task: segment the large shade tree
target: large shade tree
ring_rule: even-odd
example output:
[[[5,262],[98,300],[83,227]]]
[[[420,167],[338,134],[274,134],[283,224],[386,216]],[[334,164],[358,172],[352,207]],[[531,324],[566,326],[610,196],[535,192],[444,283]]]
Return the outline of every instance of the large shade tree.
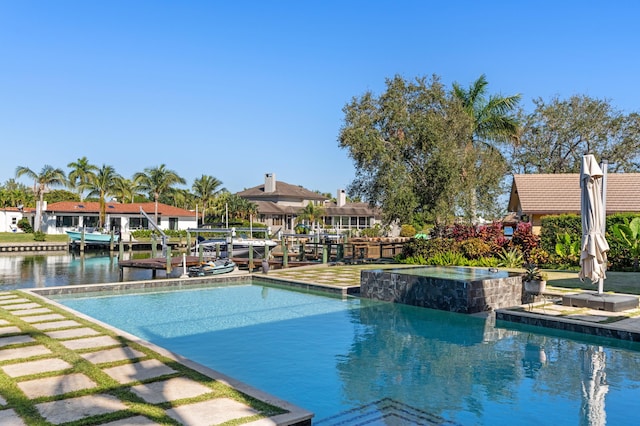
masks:
[[[640,115],[636,113],[625,114],[615,109],[609,101],[576,94],[567,99],[553,98],[547,102],[539,98],[534,100],[535,108],[534,112],[524,117],[524,124],[519,138],[513,144],[512,158],[514,173],[579,173],[582,157],[586,153],[594,154],[598,160],[605,159],[609,162],[611,172],[636,172],[640,170]]]
[[[345,115],[339,138],[339,146],[349,150],[349,155],[354,161],[357,174],[348,189],[351,196],[359,196],[366,201],[382,208],[384,219],[388,224],[394,221],[410,223],[415,213],[427,215],[432,222],[443,223],[452,220],[454,216],[469,207],[464,200],[466,183],[462,177],[464,170],[474,170],[475,151],[467,149],[473,134],[474,123],[458,98],[445,88],[437,76],[407,81],[398,76],[387,80],[385,93],[376,97],[371,91],[353,99],[342,109]]]
[[[18,166],[16,169],[16,179],[22,176],[26,176],[34,180],[33,192],[38,201],[36,208],[36,214],[34,228],[35,231],[40,231],[42,227],[42,211],[44,199],[44,194],[53,186],[63,186],[66,182],[66,177],[64,171],[59,168],[55,168],[49,165],[44,165],[41,171],[38,173],[27,167],[23,166]]]
[[[114,190],[117,182],[121,177],[112,166],[103,164],[85,185],[89,192],[88,196],[92,197],[97,196],[99,199],[100,212],[99,217],[99,227],[105,226],[106,214],[106,197],[115,194]]]
[[[138,172],[134,174],[133,181],[138,185],[141,190],[149,193],[149,196],[153,198],[155,203],[155,215],[154,219],[156,224],[158,223],[158,201],[161,195],[165,193],[178,184],[184,184],[186,183],[185,179],[181,177],[174,171],[166,168],[165,164],[160,164],[162,165],[150,168],[145,168],[143,172]]]

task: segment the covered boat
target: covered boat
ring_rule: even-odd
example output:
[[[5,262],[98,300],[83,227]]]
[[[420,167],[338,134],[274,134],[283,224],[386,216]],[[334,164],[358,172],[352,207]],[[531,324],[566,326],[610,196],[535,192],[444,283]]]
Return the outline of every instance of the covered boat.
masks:
[[[200,265],[191,267],[188,270],[188,275],[191,277],[205,276],[212,275],[222,274],[231,272],[235,269],[236,265],[234,262],[229,259],[216,259],[218,260],[204,262]]]

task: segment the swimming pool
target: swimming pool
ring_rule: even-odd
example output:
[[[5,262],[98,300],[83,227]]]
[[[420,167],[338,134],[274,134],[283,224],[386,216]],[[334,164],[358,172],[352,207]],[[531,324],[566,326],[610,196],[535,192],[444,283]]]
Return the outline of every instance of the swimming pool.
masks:
[[[510,329],[494,326],[488,319],[397,304],[353,298],[344,299],[268,286],[255,279],[252,284],[135,294],[55,298],[58,302],[122,329],[316,413],[314,424],[380,424],[386,419],[395,424],[427,424],[498,425],[529,424],[533,425],[626,424],[635,422],[634,414],[640,395],[640,346],[549,330],[548,334],[539,334],[540,329],[510,325]]]

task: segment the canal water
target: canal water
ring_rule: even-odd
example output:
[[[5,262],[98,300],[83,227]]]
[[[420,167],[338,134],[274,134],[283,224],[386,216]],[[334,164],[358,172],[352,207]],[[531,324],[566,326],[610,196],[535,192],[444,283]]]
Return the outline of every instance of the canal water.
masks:
[[[110,256],[108,252],[104,253],[85,253],[85,254],[61,252],[54,254],[0,254],[0,290],[7,290],[25,288],[36,288],[82,284],[91,284],[117,282],[119,277],[118,255]],[[152,271],[130,268],[124,268],[123,275],[123,281],[131,281],[148,279],[152,278]],[[178,278],[182,273],[182,268],[175,268],[169,276]],[[134,257],[150,257],[151,254],[135,252]],[[157,271],[157,277],[162,278],[166,276],[165,271]],[[131,254],[125,252],[123,256],[125,260],[130,259]]]

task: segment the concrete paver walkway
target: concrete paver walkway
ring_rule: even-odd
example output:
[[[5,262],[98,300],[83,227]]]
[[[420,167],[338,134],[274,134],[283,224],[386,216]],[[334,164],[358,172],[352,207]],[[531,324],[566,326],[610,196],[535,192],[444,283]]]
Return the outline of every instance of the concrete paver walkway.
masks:
[[[289,424],[308,421],[312,414],[282,401],[281,409],[261,403],[257,409],[240,400],[228,398],[236,392],[231,389],[222,392],[216,376],[206,368],[190,362],[177,369],[172,354],[165,351],[155,353],[153,345],[144,342],[129,340],[129,336],[118,336],[83,317],[79,318],[53,303],[21,297],[19,293],[0,292],[0,426],[27,426],[33,423],[54,425],[85,420],[95,424],[114,426],[138,426],[168,424],[179,424],[188,426],[217,424],[229,420],[254,422],[265,416],[269,424]],[[272,404],[279,400],[255,390],[255,396],[262,396]],[[248,386],[242,385],[240,390],[254,392]]]

